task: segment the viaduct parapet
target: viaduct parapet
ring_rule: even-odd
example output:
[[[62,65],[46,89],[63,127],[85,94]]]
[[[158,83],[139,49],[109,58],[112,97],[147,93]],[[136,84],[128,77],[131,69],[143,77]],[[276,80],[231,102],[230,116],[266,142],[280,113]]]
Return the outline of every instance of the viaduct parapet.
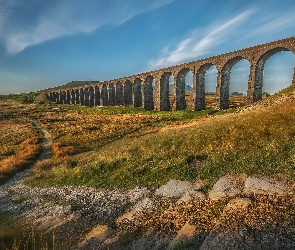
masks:
[[[295,54],[295,37],[284,39],[214,56],[153,71],[131,76],[115,79],[85,86],[57,91],[47,92],[52,102],[68,104],[79,104],[87,106],[127,106],[142,107],[148,110],[180,110],[188,108],[195,110],[201,110],[205,109],[205,72],[212,66],[217,67],[217,79],[215,101],[215,109],[225,109],[229,108],[230,84],[230,76],[232,67],[239,61],[244,59],[248,60],[250,67],[250,72],[248,80],[247,97],[246,102],[249,104],[262,99],[263,73],[265,63],[271,56],[282,51],[291,51]],[[186,75],[190,70],[193,75],[192,91],[190,95],[190,104],[185,97]],[[174,81],[173,98],[169,98],[169,80],[170,76],[174,76]],[[294,70],[293,83],[295,78],[295,72]]]

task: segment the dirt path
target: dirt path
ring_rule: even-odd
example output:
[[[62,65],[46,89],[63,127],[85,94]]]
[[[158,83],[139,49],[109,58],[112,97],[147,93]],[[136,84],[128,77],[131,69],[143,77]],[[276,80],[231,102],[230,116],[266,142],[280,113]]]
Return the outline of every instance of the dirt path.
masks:
[[[52,142],[50,134],[44,129],[40,127],[40,126],[36,121],[32,121],[33,125],[43,134],[42,145],[42,152],[38,159],[36,160],[38,161],[36,162],[45,160],[50,159],[51,155],[51,148]],[[7,182],[1,186],[0,187],[0,196],[2,191],[2,190],[16,183],[19,183],[24,181],[28,176],[32,170],[34,165],[32,165],[32,166],[25,170],[16,174],[16,175]]]

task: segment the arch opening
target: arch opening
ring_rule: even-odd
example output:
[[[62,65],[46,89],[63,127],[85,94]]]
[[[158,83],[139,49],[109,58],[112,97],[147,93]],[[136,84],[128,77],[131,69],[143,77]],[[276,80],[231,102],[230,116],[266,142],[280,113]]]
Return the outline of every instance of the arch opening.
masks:
[[[177,74],[175,90],[175,109],[177,110],[181,110],[186,109],[188,102],[190,105],[191,99],[189,95],[187,97],[187,90],[188,88],[191,89],[193,85],[192,83],[192,79],[193,79],[191,70],[187,68],[182,68],[184,69],[180,70],[178,74]]]
[[[282,51],[275,54],[269,58],[266,62],[264,66],[264,75],[263,80],[262,93],[263,97],[265,97],[270,94],[270,95],[274,94],[287,87],[291,85],[293,80],[294,75],[295,59],[295,54],[291,51]]]
[[[206,63],[199,68],[196,74],[196,88],[195,93],[196,97],[195,104],[195,110],[203,110],[207,108],[210,108],[215,107],[215,101],[217,81],[217,70],[216,66],[211,63]]]
[[[245,105],[247,97],[248,83],[250,71],[250,62],[246,59],[240,56],[231,59],[226,63],[222,69],[221,77],[220,100],[220,108],[225,108],[234,107],[238,106]]]
[[[288,49],[283,47],[279,47],[270,50],[265,53],[260,57],[255,66],[255,75],[254,86],[253,101],[257,101],[263,99],[263,92],[265,96],[276,93],[291,84],[294,72],[294,53]]]

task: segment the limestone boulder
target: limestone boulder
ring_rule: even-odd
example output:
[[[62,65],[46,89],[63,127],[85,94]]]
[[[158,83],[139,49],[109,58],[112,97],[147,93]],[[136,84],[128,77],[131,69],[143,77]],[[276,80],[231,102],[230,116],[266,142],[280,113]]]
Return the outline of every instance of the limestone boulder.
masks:
[[[213,200],[218,200],[223,198],[232,197],[237,195],[241,193],[243,189],[243,179],[242,177],[226,175],[226,176],[221,177],[214,185],[212,189],[209,193],[209,198]]]
[[[179,197],[185,193],[192,185],[192,183],[188,181],[184,181],[172,179],[169,181],[164,185],[157,189],[155,193],[156,195],[160,195],[166,197]]]
[[[254,194],[273,195],[286,195],[291,193],[291,191],[289,187],[280,182],[263,177],[248,177],[245,182],[245,188],[244,192],[247,194],[254,193]]]

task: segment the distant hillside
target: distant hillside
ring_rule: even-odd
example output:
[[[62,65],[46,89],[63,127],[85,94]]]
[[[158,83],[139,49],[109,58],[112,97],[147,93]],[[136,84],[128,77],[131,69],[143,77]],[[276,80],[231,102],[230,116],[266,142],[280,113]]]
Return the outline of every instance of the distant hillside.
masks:
[[[191,92],[192,91],[192,87],[189,85],[185,85],[185,91],[187,92]],[[173,92],[174,86],[174,84],[169,84],[169,92]]]
[[[42,91],[52,91],[56,90],[56,91],[64,89],[73,88],[77,87],[82,86],[98,83],[100,81],[72,81],[63,85],[51,88],[49,88]]]

